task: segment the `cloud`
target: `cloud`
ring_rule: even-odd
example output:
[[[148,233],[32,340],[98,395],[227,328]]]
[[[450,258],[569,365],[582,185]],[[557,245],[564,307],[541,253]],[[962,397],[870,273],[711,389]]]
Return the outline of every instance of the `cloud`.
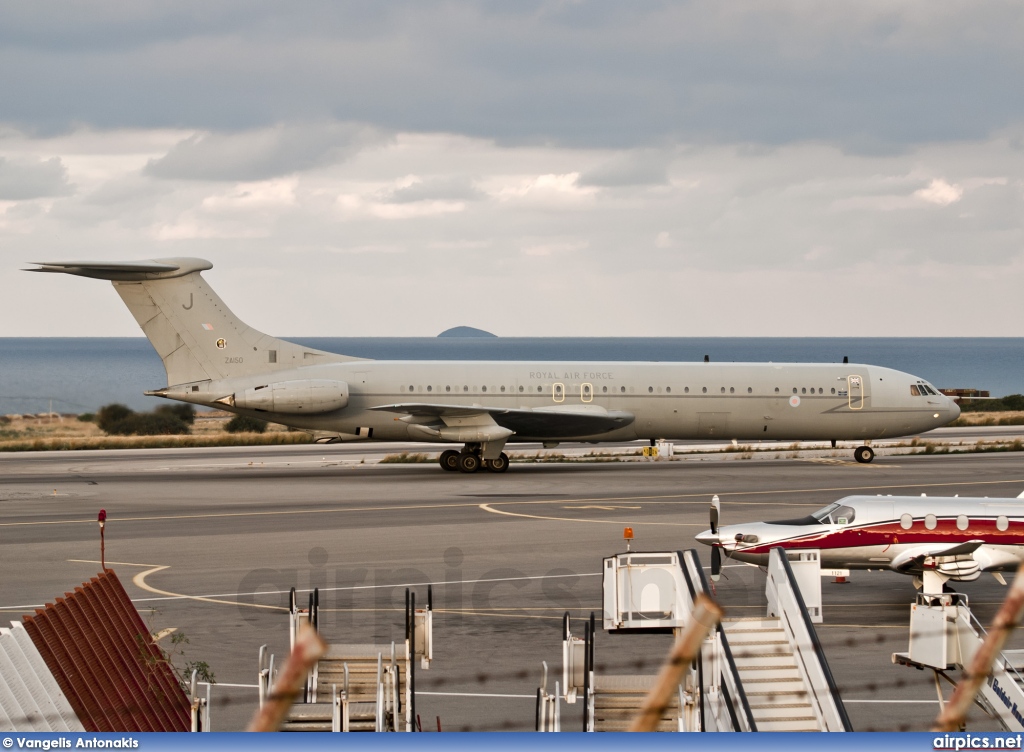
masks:
[[[1024,312],[1014,291],[1024,285],[1024,153],[1003,136],[977,142],[929,144],[904,152],[863,156],[827,144],[803,143],[762,150],[711,144],[665,149],[668,184],[584,186],[583,176],[608,163],[628,163],[635,149],[582,149],[553,145],[514,146],[447,134],[403,134],[340,162],[261,181],[167,180],[142,173],[145,161],[183,139],[143,133],[90,131],[88,136],[0,138],[0,157],[33,164],[58,157],[78,191],[57,201],[0,202],[0,262],[11,268],[31,258],[129,259],[195,255],[215,262],[207,278],[244,321],[268,331],[294,334],[368,336],[432,335],[469,310],[484,318],[467,323],[519,335],[895,335],[972,335],[974,320],[962,312],[983,307],[990,315],[986,334],[1015,337],[1024,325]],[[31,308],[42,295],[53,302],[32,317],[0,316],[0,335],[137,335],[136,323],[102,285],[16,274],[0,296],[0,312]],[[894,323],[818,314],[819,310],[844,310],[866,295],[876,305],[896,305],[882,295],[901,288],[900,309],[929,312]],[[963,190],[958,200],[942,207],[913,194],[934,182]],[[374,310],[374,316],[336,316],[331,304],[341,290],[350,310]],[[381,307],[382,296],[400,303]],[[662,308],[673,316],[649,316]]]
[[[458,133],[508,144],[554,144],[580,148],[645,149],[667,142],[783,144],[812,140],[833,143],[858,153],[889,154],[935,140],[981,139],[1024,121],[1024,99],[1009,94],[1008,83],[1024,75],[1024,7],[1015,3],[894,3],[880,0],[809,7],[798,2],[721,4],[708,0],[658,4],[532,2],[520,4],[401,0],[385,4],[308,0],[300,13],[279,4],[182,0],[171,5],[101,2],[55,15],[10,3],[0,6],[0,69],[20,72],[5,79],[4,117],[32,131],[60,131],[82,122],[101,129],[183,127],[211,134],[259,131],[282,123],[340,121],[371,123],[385,131]],[[248,181],[282,174],[270,155],[262,168],[226,158],[221,168]],[[617,173],[613,166],[582,178],[603,185],[658,177]],[[181,154],[163,168],[186,176],[217,174]],[[40,97],[39,91],[60,91],[60,97]]]
[[[573,241],[571,242],[553,242],[536,244],[524,246],[522,249],[523,254],[530,256],[551,256],[557,254],[569,253],[586,249],[589,244],[585,241]]]
[[[0,200],[16,201],[72,195],[74,188],[69,182],[67,169],[59,157],[44,158],[5,158],[0,155]]]
[[[363,149],[384,143],[387,139],[381,132],[363,125],[340,123],[324,123],[309,125],[279,125],[274,127],[240,132],[205,132],[193,134],[177,144],[163,157],[150,160],[144,169],[146,175],[161,178],[194,180],[257,181],[335,164],[351,157]]]
[[[589,186],[612,187],[650,185],[662,185],[668,182],[668,168],[672,155],[649,150],[637,150],[615,156],[581,175],[579,181],[581,185]]]
[[[404,184],[389,191],[383,199],[389,202],[398,204],[431,201],[460,202],[484,199],[484,194],[467,180],[454,176],[452,177],[431,178],[426,180],[416,177]]]
[[[949,183],[942,179],[937,178],[930,181],[928,186],[914,192],[914,196],[927,202],[941,206],[947,206],[960,200],[963,194],[963,188],[959,185]]]

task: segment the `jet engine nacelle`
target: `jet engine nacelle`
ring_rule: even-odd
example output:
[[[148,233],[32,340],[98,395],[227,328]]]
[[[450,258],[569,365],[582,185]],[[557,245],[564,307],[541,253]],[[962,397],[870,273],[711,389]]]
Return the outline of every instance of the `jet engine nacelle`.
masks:
[[[334,380],[306,379],[279,382],[250,388],[235,394],[232,405],[239,408],[271,412],[313,414],[334,411],[346,407],[349,401],[349,388],[347,383]]]

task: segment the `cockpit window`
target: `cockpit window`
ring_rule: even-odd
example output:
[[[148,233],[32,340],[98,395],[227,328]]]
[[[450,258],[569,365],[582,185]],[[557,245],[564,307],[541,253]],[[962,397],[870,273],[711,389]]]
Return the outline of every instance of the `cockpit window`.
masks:
[[[828,524],[847,525],[853,522],[855,518],[855,511],[851,506],[842,505],[837,502],[830,505],[814,513],[812,517],[822,524]]]
[[[913,383],[910,387],[910,392],[912,396],[921,396],[922,392],[920,390],[919,386]]]

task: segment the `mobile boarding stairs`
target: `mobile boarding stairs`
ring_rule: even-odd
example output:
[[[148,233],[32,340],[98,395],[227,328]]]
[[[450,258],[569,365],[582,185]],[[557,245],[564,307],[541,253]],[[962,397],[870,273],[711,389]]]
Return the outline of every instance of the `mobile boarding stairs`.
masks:
[[[406,589],[405,638],[403,643],[375,644],[353,644],[329,643],[328,651],[308,673],[301,696],[291,707],[280,731],[373,731],[382,732],[415,730],[415,678],[417,661],[422,669],[428,669],[432,658],[432,589],[428,588],[426,608],[416,609],[415,594]],[[307,623],[319,631],[320,625],[319,590],[310,593],[308,609],[298,609],[294,587],[291,591],[289,623],[290,644],[293,649],[300,626]],[[259,650],[259,695],[261,708],[276,682],[278,667],[264,645]]]
[[[947,672],[957,671],[966,673],[976,653],[986,638],[986,630],[971,612],[967,595],[955,592],[933,593],[918,593],[911,609],[909,648],[907,653],[893,653],[892,663],[923,669],[932,669],[937,677],[942,676],[955,684],[955,680]],[[994,659],[990,674],[982,684],[975,702],[1007,731],[1024,732],[1024,679],[1017,669],[1024,668],[1024,650],[1005,650]]]
[[[766,590],[768,601],[766,617],[726,619],[706,637],[699,658],[689,666],[675,696],[658,722],[659,731],[848,731],[852,729],[812,623],[821,621],[820,564],[816,551],[790,553],[777,548],[771,552]],[[660,633],[678,635],[689,621],[696,597],[709,589],[696,552],[621,553],[603,560],[603,629],[612,634]],[[547,686],[547,666],[537,695],[536,726],[539,731],[561,731],[561,703],[583,702],[583,731],[619,731],[627,729],[655,682],[656,674],[608,674],[595,671],[595,616],[583,625],[583,638],[572,635],[568,612],[563,619],[563,658],[561,679],[550,693]],[[810,593],[813,605],[809,610],[800,590]]]

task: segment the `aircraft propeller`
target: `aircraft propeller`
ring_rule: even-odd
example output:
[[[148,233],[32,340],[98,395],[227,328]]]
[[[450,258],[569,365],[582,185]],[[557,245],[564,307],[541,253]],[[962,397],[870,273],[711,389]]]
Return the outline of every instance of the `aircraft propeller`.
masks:
[[[718,496],[714,494],[710,508],[710,532],[715,537],[715,541],[712,545],[711,556],[711,578],[714,583],[720,579],[722,562],[721,559],[721,551],[722,547],[719,535],[720,501]]]

